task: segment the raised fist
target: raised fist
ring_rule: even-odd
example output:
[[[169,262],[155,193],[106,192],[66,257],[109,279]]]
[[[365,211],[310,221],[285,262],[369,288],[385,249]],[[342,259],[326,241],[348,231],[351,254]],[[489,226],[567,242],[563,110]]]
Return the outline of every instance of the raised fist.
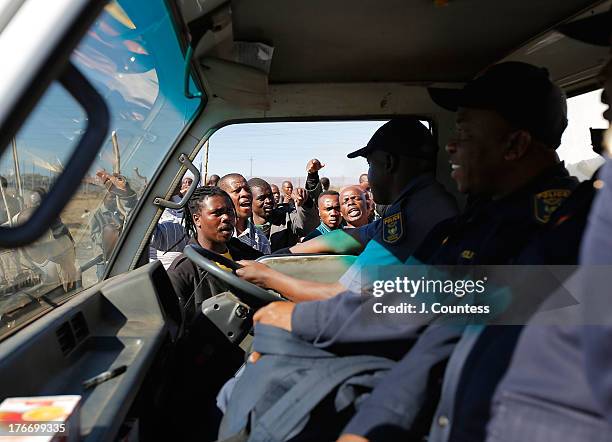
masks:
[[[318,159],[312,159],[308,162],[306,170],[308,174],[313,173],[314,173],[325,167],[325,164],[320,162]]]

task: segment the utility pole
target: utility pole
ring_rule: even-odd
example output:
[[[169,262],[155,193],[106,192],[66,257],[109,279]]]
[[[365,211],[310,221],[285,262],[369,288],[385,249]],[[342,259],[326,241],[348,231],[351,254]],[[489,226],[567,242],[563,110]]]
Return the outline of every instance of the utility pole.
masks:
[[[250,162],[250,174],[249,178],[252,178],[253,176],[253,157],[251,157],[249,158]]]
[[[113,173],[119,174],[121,173],[120,150],[116,129],[111,132],[111,138],[113,149]]]
[[[209,139],[205,143],[204,148],[205,146],[205,155],[203,160],[202,161],[200,170],[201,180],[201,185],[205,185],[207,184],[208,176],[208,169],[209,147],[210,149]]]
[[[12,140],[13,159],[14,165],[15,175],[18,193],[23,200],[23,192],[21,178],[17,148],[15,136]]]

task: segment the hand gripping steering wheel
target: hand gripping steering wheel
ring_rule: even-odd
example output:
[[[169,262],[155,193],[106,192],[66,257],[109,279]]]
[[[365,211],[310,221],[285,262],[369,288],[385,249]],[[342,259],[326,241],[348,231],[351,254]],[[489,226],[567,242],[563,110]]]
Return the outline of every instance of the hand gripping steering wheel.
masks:
[[[260,307],[269,303],[284,300],[279,296],[274,294],[256,285],[242,279],[235,275],[235,270],[244,267],[235,262],[217,253],[213,252],[198,245],[187,245],[183,251],[186,257],[199,267],[237,291],[235,295],[252,307]],[[225,271],[216,264],[217,263],[231,269],[232,272]]]

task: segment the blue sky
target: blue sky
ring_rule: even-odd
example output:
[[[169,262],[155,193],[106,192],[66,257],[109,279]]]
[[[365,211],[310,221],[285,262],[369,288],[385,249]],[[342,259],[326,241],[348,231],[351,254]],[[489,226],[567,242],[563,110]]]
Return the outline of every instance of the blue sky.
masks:
[[[345,158],[348,153],[366,145],[371,136],[385,121],[360,121],[358,122],[321,122],[257,123],[233,125],[222,128],[211,137],[209,152],[209,173],[221,175],[232,172],[237,172],[246,176],[250,175],[250,158],[253,157],[253,176],[268,176],[281,177],[304,176],[307,162],[312,158],[317,158],[326,165],[321,174],[322,176],[354,178],[355,183],[361,173],[367,172],[367,164],[364,158],[350,159]]]

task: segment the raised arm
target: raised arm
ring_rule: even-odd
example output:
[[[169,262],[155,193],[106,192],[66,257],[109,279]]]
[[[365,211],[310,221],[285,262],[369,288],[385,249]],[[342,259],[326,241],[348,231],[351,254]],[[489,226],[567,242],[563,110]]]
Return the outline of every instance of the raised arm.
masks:
[[[295,188],[292,195],[295,205],[295,209],[289,212],[289,217],[291,221],[291,227],[292,231],[296,236],[301,237],[306,235],[311,231],[316,228],[319,223],[318,210],[315,202],[314,204],[310,198],[307,191],[302,188]]]
[[[323,189],[321,184],[319,175],[318,171],[326,166],[317,159],[311,159],[307,164],[306,169],[307,173],[307,177],[306,181],[305,188],[308,192],[310,198],[316,207],[319,195],[321,194]]]

